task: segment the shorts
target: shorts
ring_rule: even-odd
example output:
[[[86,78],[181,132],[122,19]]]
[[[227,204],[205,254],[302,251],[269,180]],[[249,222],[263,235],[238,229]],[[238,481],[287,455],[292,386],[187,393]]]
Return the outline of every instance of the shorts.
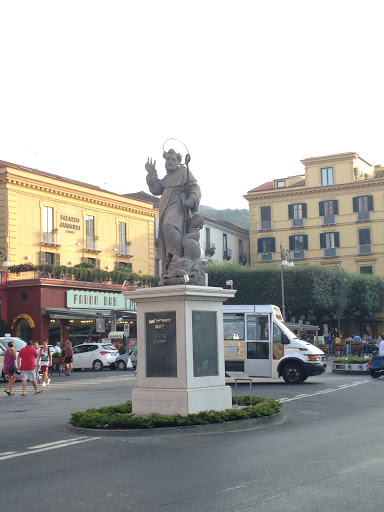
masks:
[[[41,368],[42,373],[48,373],[49,369],[49,366],[42,365]]]
[[[3,370],[6,375],[10,376],[14,376],[15,374],[15,372],[10,372],[8,369],[4,368]]]
[[[65,357],[65,364],[67,364],[73,362],[72,356],[67,356],[69,357]]]
[[[35,381],[36,379],[36,374],[35,370],[22,370],[22,381],[28,381],[26,380]]]

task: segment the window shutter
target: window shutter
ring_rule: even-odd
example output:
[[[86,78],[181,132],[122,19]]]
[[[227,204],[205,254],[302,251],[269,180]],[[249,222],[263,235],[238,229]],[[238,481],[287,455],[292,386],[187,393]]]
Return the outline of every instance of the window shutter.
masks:
[[[264,221],[270,221],[271,219],[271,207],[269,206],[264,206],[266,207],[261,207],[261,220]]]
[[[308,250],[308,235],[303,235],[303,248],[304,250]]]
[[[319,214],[320,216],[324,216],[325,214],[324,205],[324,201],[320,202],[319,203]]]
[[[338,200],[334,200],[333,203],[333,207],[334,215],[338,215],[339,212],[338,207]]]
[[[307,205],[308,204],[304,203],[302,205],[302,214],[303,218],[307,218]]]
[[[40,264],[43,265],[45,264],[45,253],[44,251],[40,251]]]
[[[363,229],[359,229],[359,245],[367,245],[371,243],[370,240],[370,230],[369,228],[365,228]]]
[[[100,259],[96,259],[96,268],[99,269],[100,269]]]
[[[276,252],[275,245],[275,238],[273,238],[275,237],[271,238],[271,242],[272,250],[271,252],[275,253]]]
[[[288,205],[288,209],[289,219],[293,219],[294,217],[294,205]]]
[[[295,249],[295,236],[289,236],[289,249],[290,251],[294,251]]]
[[[372,196],[368,196],[368,207],[369,211],[373,211],[374,207],[373,209],[373,196],[371,195]]]
[[[60,266],[60,254],[56,253],[54,256],[54,265],[56,266]]]
[[[354,197],[353,200],[353,212],[358,212],[359,210],[358,201],[358,197]]]
[[[320,247],[321,249],[326,248],[326,234],[324,233],[320,233]]]
[[[339,232],[335,232],[334,235],[334,239],[335,247],[339,248],[340,246],[340,241]]]
[[[261,238],[257,240],[258,244],[258,253],[262,253],[263,251],[263,239]]]

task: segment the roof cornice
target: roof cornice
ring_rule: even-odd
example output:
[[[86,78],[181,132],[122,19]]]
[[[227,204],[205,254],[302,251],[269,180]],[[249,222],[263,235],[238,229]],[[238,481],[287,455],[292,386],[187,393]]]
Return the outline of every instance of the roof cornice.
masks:
[[[348,152],[346,153],[334,154],[317,157],[311,157],[301,160],[300,160],[303,165],[307,166],[327,163],[327,162],[331,161],[336,162],[334,161],[338,161],[356,160],[358,157],[362,160],[357,153],[353,152]]]

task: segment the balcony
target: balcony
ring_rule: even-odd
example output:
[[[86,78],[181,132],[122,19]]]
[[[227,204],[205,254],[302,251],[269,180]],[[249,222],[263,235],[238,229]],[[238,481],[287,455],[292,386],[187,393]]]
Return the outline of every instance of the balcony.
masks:
[[[273,222],[270,220],[266,221],[262,221],[259,223],[258,224],[258,231],[265,231],[272,230],[273,228]]]
[[[335,215],[326,215],[321,217],[321,226],[336,225],[337,223],[337,216]]]
[[[273,261],[274,257],[274,253],[270,252],[266,252],[268,253],[259,253],[259,261],[262,262],[269,262]]]
[[[338,255],[338,248],[336,247],[332,247],[334,248],[323,248],[322,251],[322,256],[325,258],[330,258],[337,257]]]
[[[56,230],[51,230],[53,231],[42,232],[41,235],[41,239],[40,244],[41,246],[60,247],[62,244],[62,238],[61,233],[60,233]]]
[[[223,260],[225,260],[229,261],[232,257],[232,250],[230,249],[225,250],[227,251],[223,251]]]
[[[97,237],[86,237],[85,242],[85,246],[83,250],[86,252],[91,252],[98,253],[102,251],[102,241]]]
[[[292,258],[295,260],[302,260],[306,259],[306,250],[302,249],[304,250],[291,251]]]
[[[305,227],[305,219],[303,218],[299,218],[295,219],[291,219],[290,225],[291,223],[291,228],[301,228]]]
[[[355,221],[358,222],[363,222],[370,221],[371,219],[371,211],[363,211],[359,212],[355,212]]]
[[[124,246],[124,244],[120,244],[119,247],[119,251],[118,256],[121,257],[125,257],[130,258],[134,257],[134,247],[131,242],[127,242]]]
[[[239,257],[239,263],[243,265],[245,265],[247,262],[247,255],[245,254],[240,254]]]
[[[357,254],[358,255],[363,256],[361,255],[366,255],[373,254],[373,244],[363,244],[365,245],[360,245],[356,246]]]

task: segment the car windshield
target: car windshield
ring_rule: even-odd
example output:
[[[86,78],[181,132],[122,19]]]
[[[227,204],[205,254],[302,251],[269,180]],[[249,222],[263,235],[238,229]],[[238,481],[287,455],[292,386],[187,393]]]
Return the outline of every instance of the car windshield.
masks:
[[[115,346],[111,344],[104,344],[106,345],[102,345],[103,349],[108,350],[113,350],[113,351],[117,350]]]
[[[15,343],[15,347],[14,347],[17,352],[19,351],[26,346],[26,342],[20,339],[9,337],[10,338],[2,339],[0,343],[1,347],[3,350],[7,350],[9,341],[13,341]]]

